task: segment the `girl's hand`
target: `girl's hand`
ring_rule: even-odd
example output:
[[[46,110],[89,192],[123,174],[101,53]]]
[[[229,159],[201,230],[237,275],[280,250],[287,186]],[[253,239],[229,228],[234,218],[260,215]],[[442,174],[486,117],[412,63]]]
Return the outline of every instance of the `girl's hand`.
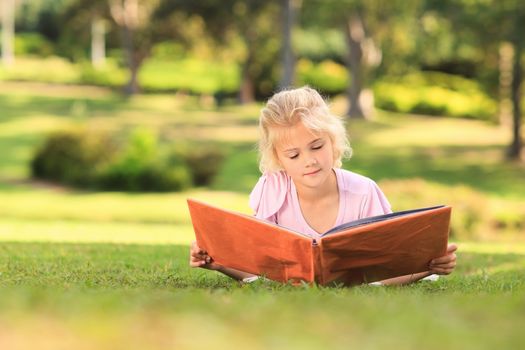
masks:
[[[190,248],[190,267],[200,267],[212,270],[219,270],[222,266],[214,263],[212,258],[208,255],[206,251],[203,250],[198,246],[196,241],[193,241]]]
[[[447,248],[447,255],[432,260],[429,265],[430,271],[432,274],[447,275],[452,273],[456,265],[456,256],[455,252],[457,249],[457,245],[453,244],[449,244]]]

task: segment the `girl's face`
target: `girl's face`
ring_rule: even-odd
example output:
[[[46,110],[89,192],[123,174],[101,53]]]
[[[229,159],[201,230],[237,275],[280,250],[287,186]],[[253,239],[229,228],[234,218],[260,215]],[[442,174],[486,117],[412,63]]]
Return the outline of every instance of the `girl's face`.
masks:
[[[324,133],[315,134],[304,126],[301,121],[292,127],[286,129],[286,136],[276,146],[276,153],[280,164],[292,179],[297,187],[303,187],[314,188],[325,184],[331,175],[334,162],[332,142],[328,134]]]

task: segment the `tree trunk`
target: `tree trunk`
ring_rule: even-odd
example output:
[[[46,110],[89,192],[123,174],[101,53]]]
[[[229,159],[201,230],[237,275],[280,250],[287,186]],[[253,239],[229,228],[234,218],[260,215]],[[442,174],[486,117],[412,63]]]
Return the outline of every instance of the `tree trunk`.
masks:
[[[251,58],[250,61],[244,63],[242,70],[241,77],[241,84],[239,94],[239,104],[245,104],[250,103],[255,101],[255,87],[252,76],[249,71],[251,64]]]
[[[297,0],[282,0],[283,11],[282,26],[283,45],[282,48],[282,58],[283,74],[279,85],[281,90],[282,89],[292,86],[294,80],[295,62],[295,58],[293,54],[292,41],[292,31],[294,24],[297,4]]]
[[[521,44],[518,39],[514,46],[514,61],[513,68],[512,91],[511,97],[512,101],[513,111],[512,136],[512,142],[508,151],[508,158],[515,160],[519,160],[521,157],[522,142],[521,137],[521,94],[522,72],[521,60],[522,48]]]
[[[123,32],[123,44],[127,59],[128,67],[130,73],[130,77],[124,89],[125,94],[132,95],[139,92],[138,76],[138,72],[141,63],[133,44],[133,32],[131,28],[125,26],[122,28]]]
[[[1,10],[2,16],[2,60],[4,65],[7,66],[11,65],[14,61],[14,52],[13,48],[15,25],[14,15],[15,9],[15,0],[2,0],[2,6]]]
[[[93,18],[92,23],[91,49],[91,55],[92,65],[96,68],[101,68],[105,63],[105,25],[103,20],[97,16],[98,17]]]
[[[365,116],[360,101],[360,96],[362,91],[363,77],[363,71],[362,59],[363,57],[362,44],[365,38],[364,28],[361,19],[356,15],[352,15],[345,25],[345,31],[349,53],[346,61],[350,76],[350,83],[348,89],[348,94],[350,106],[347,115],[351,118],[364,118]]]
[[[130,72],[130,78],[124,90],[125,94],[128,95],[133,95],[140,92],[140,88],[138,80],[138,74],[142,61],[142,59],[135,57],[132,60],[130,68],[129,66]],[[135,55],[132,56],[136,56],[136,53]]]
[[[139,23],[138,21],[139,5],[138,0],[111,0],[109,3],[111,15],[121,29],[122,41],[122,46],[127,62],[128,68],[130,72],[130,78],[124,89],[124,94],[131,95],[139,92],[138,76],[138,72],[145,55],[138,51],[134,46],[133,38],[134,30],[138,28]]]
[[[255,84],[254,79],[252,73],[252,67],[254,63],[255,59],[256,52],[256,48],[254,44],[256,33],[250,28],[246,28],[248,29],[244,32],[243,39],[245,44],[248,52],[247,57],[243,64],[241,72],[241,84],[239,93],[238,98],[240,104],[245,104],[250,103],[255,101]]]
[[[511,103],[512,87],[513,61],[514,49],[512,43],[505,42],[500,45],[499,50],[499,105],[498,116],[500,125],[511,128],[512,123],[512,101]]]

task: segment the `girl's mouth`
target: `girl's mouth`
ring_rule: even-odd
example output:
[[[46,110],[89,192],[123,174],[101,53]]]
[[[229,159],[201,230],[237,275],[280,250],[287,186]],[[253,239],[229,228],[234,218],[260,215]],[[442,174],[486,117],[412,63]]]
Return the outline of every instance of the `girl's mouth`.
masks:
[[[321,169],[318,169],[314,171],[309,173],[303,174],[306,176],[310,175],[314,175],[321,171]]]

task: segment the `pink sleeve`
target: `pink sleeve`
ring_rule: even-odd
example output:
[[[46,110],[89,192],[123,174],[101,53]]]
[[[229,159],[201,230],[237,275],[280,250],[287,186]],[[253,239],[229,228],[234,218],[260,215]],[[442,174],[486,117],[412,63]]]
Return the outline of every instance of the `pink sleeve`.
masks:
[[[390,204],[384,194],[375,182],[371,181],[361,212],[360,218],[369,217],[379,215],[388,214],[392,212]]]
[[[275,172],[271,173],[265,173],[259,180],[250,194],[250,206],[254,211],[255,217],[276,223],[276,215],[275,215],[282,206],[285,200],[289,182],[288,176],[283,172]]]

